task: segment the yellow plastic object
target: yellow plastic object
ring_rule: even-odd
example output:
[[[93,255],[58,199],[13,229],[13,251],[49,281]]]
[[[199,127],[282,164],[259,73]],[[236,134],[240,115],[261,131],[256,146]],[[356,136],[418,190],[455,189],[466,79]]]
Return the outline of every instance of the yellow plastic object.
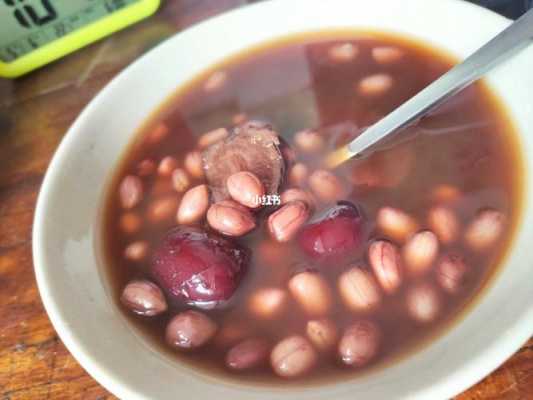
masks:
[[[49,63],[123,28],[149,16],[157,10],[160,4],[160,0],[140,0],[140,1],[110,14],[100,19],[69,33],[65,36],[52,41],[11,62],[7,63],[0,60],[0,77],[13,78],[23,75],[37,68]]]

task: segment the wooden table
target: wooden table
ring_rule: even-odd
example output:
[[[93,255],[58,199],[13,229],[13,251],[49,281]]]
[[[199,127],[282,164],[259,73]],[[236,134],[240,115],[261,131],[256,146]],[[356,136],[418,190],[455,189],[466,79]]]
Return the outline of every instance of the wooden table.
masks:
[[[108,81],[141,54],[172,34],[207,17],[249,2],[244,0],[168,0],[156,16],[16,81],[0,80],[0,392],[1,400],[88,399],[111,399],[115,398],[89,376],[69,353],[55,332],[43,308],[34,278],[31,249],[31,228],[36,199],[46,168],[63,135],[82,109]],[[496,399],[520,400],[533,399],[533,339],[493,374],[457,398],[461,400]]]

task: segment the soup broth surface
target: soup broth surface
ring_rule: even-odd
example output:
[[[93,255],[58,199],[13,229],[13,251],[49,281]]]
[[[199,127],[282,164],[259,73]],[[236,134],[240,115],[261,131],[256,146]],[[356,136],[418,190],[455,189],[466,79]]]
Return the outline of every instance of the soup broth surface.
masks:
[[[242,340],[255,336],[268,342],[270,349],[282,340],[295,334],[307,339],[308,321],[327,319],[338,333],[333,345],[325,352],[313,345],[316,360],[306,372],[292,378],[289,382],[320,383],[350,378],[416,350],[445,331],[472,304],[495,273],[510,245],[521,206],[521,166],[515,133],[501,106],[483,82],[474,84],[410,128],[385,143],[370,158],[349,161],[332,172],[346,190],[338,199],[321,200],[306,179],[296,185],[290,169],[280,191],[300,186],[314,197],[315,206],[308,223],[312,223],[339,201],[349,201],[356,205],[364,221],[364,245],[347,259],[319,263],[303,253],[297,239],[278,244],[267,231],[267,216],[280,206],[266,205],[254,215],[257,226],[251,233],[230,240],[250,249],[251,257],[247,271],[225,307],[198,311],[208,316],[217,326],[217,332],[204,346],[189,352],[173,348],[165,341],[165,330],[170,319],[182,311],[196,308],[168,300],[168,310],[153,317],[135,315],[119,300],[127,283],[139,278],[153,281],[150,269],[153,253],[169,230],[177,226],[176,211],[184,194],[176,190],[171,171],[180,168],[187,172],[188,188],[205,183],[204,177],[194,177],[187,168],[186,156],[196,149],[201,135],[221,127],[230,130],[248,120],[267,121],[294,151],[295,162],[305,166],[309,174],[320,168],[325,153],[348,142],[450,69],[455,60],[440,52],[404,38],[371,32],[334,31],[300,35],[269,43],[239,54],[204,72],[178,90],[144,125],[117,168],[106,202],[104,224],[105,261],[114,299],[129,321],[164,352],[200,371],[242,382],[286,384],[273,370],[269,357],[250,370],[236,371],[227,367],[227,352]],[[438,253],[425,272],[413,273],[407,265],[409,237],[400,239],[379,221],[384,209],[399,210],[417,224],[412,233],[429,230],[438,237]],[[370,321],[380,330],[376,353],[360,366],[347,366],[339,352],[339,342],[347,328],[358,321]],[[332,303],[324,315],[310,316],[288,287],[290,279],[300,271],[317,271],[330,289]],[[353,310],[341,293],[339,277],[353,265],[358,265],[372,277],[380,295],[379,305],[369,310]],[[394,291],[376,277],[369,260],[369,247],[377,240],[385,240],[398,250],[401,282]],[[282,310],[270,319],[257,315],[250,303],[255,293],[265,288],[279,288],[287,295]],[[466,266],[456,288],[444,287],[438,264],[448,255],[459,256]],[[128,175],[141,178],[143,198],[128,210],[119,201],[120,185]],[[319,136],[317,151],[299,147],[295,134],[308,128]],[[447,219],[434,211],[439,207],[450,212],[456,223],[451,240],[446,238]],[[139,241],[145,244],[140,257],[124,255],[128,246]],[[475,244],[494,229],[498,231],[489,245]],[[204,217],[196,226],[213,233]],[[481,215],[489,215],[488,222],[478,221]],[[482,227],[476,232],[476,220]]]

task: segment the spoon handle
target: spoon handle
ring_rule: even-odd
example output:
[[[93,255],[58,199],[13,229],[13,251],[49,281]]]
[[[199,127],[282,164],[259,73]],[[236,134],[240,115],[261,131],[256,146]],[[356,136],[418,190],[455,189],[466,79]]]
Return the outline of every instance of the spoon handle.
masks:
[[[533,9],[532,9],[463,61],[385,117],[370,127],[345,147],[333,154],[328,163],[332,166],[336,166],[350,157],[358,155],[388,135],[408,125],[442,103],[447,99],[478,79],[497,65],[509,58],[511,54],[522,49],[533,41]]]

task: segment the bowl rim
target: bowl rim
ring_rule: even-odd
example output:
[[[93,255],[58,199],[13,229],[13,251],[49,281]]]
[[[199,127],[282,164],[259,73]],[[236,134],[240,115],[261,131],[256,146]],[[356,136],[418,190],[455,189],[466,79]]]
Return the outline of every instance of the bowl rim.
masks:
[[[79,342],[76,332],[65,319],[61,310],[62,306],[55,299],[50,283],[54,276],[46,266],[45,255],[47,250],[43,245],[43,237],[47,220],[46,216],[50,203],[50,193],[54,191],[54,182],[60,178],[60,165],[75,144],[79,134],[80,122],[96,110],[101,99],[106,97],[130,71],[148,60],[155,51],[159,51],[177,36],[183,35],[186,31],[190,34],[216,21],[224,20],[229,15],[255,13],[273,4],[280,3],[284,0],[271,0],[266,2],[249,5],[243,8],[234,9],[211,18],[184,30],[173,36],[135,61],[116,76],[92,99],[79,115],[61,141],[46,172],[37,201],[32,235],[33,239],[32,247],[34,267],[38,288],[46,311],[58,335],[75,358],[87,372],[106,388],[121,398],[136,399],[144,399],[148,398],[135,391],[128,383],[117,377],[115,373],[104,368],[92,353]],[[432,393],[444,399],[457,394],[471,386],[493,371],[530,338],[533,325],[533,312],[526,312],[523,318],[515,321],[514,326],[508,329],[514,333],[497,339],[493,345],[475,359],[465,364],[461,370],[455,371],[444,379],[448,381],[446,389],[442,387]],[[484,15],[498,18],[502,24],[508,23],[505,18],[476,5],[459,0],[434,0],[446,3],[462,4],[458,7],[474,8],[479,11],[480,19]],[[431,393],[427,392],[422,394],[427,396]]]

